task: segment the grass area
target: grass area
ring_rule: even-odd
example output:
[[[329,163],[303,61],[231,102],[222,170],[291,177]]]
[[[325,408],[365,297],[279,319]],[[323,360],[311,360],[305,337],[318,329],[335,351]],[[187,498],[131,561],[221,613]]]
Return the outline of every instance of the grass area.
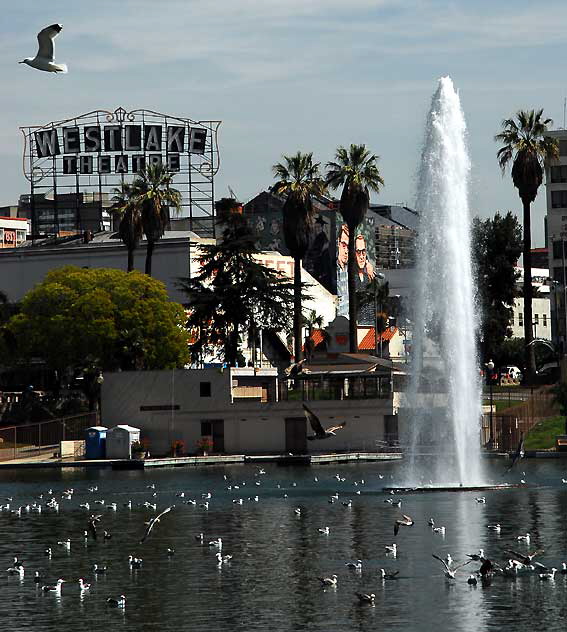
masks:
[[[557,416],[538,423],[530,432],[526,438],[525,445],[525,450],[546,450],[555,448],[555,439],[556,435],[561,435],[565,433],[565,418],[562,416]]]
[[[493,400],[493,403],[495,414],[499,413],[501,411],[511,407],[524,403],[520,400]],[[490,405],[490,400],[486,398],[483,402],[483,405],[488,406]]]

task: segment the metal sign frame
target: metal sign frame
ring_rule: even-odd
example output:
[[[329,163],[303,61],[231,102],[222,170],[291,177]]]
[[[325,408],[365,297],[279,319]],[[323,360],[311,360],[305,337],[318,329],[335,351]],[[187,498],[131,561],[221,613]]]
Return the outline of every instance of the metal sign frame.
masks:
[[[62,204],[57,198],[65,194],[74,194],[75,230],[80,233],[80,208],[83,203],[97,204],[102,218],[104,194],[113,195],[116,188],[133,176],[146,164],[162,162],[175,172],[172,185],[182,194],[181,210],[178,217],[189,219],[189,227],[214,235],[214,178],[220,167],[217,133],[221,120],[198,120],[168,115],[146,109],[126,110],[120,107],[115,110],[95,110],[82,115],[41,125],[19,127],[24,137],[23,172],[30,185],[30,204],[33,236],[38,236],[47,225],[57,234],[61,223]],[[53,202],[53,210],[48,213],[39,213],[35,203],[38,193]],[[69,223],[69,208],[65,222]]]

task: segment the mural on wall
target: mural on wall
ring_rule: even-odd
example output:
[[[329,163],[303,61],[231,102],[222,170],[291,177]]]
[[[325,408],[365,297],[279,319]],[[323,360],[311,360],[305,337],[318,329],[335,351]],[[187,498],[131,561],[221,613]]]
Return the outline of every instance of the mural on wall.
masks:
[[[330,213],[318,213],[314,217],[312,240],[303,262],[303,267],[331,293],[336,294],[336,276],[334,270],[334,242],[331,236],[334,232],[334,219]],[[290,254],[284,240],[282,214],[281,210],[265,210],[261,213],[255,214],[249,219],[256,236],[255,247],[260,250],[276,251],[284,255]]]
[[[356,275],[356,290],[363,290],[375,277],[375,252],[374,229],[374,218],[368,216],[357,228],[355,241]],[[348,268],[348,252],[349,230],[347,225],[342,219],[341,215],[337,212],[336,233],[336,246],[337,250],[336,269],[336,283],[338,299],[337,315],[348,317],[349,313]],[[374,307],[371,303],[360,307],[358,315],[358,324],[370,326],[374,325]]]

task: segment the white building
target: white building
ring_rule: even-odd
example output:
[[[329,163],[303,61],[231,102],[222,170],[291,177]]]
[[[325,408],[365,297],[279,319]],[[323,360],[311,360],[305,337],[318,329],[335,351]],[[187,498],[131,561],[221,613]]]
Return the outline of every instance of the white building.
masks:
[[[212,437],[213,452],[233,454],[263,454],[312,453],[343,451],[375,451],[385,439],[395,440],[397,436],[397,417],[395,413],[390,371],[385,360],[384,367],[369,373],[368,369],[377,360],[368,356],[354,357],[349,354],[334,354],[327,365],[311,366],[312,372],[292,382],[278,382],[275,369],[227,368],[105,373],[102,388],[102,424],[108,427],[118,424],[128,424],[140,429],[142,438],[149,442],[149,450],[154,455],[167,454],[175,441],[182,441],[187,453],[195,453],[198,441],[203,437]],[[346,425],[333,437],[321,441],[308,441],[307,436],[313,432],[307,423],[302,406],[304,399],[326,427],[346,421]]]
[[[532,300],[533,334],[534,338],[538,338],[552,341],[551,302],[550,298],[549,269],[532,268],[532,284],[534,288],[534,296]],[[522,297],[518,297],[514,300],[513,311],[513,315],[510,324],[512,331],[512,337],[524,338],[524,301]],[[518,267],[516,268],[520,275],[516,285],[519,288],[523,287],[523,268]]]
[[[0,216],[0,249],[7,249],[19,247],[26,242],[26,238],[29,231],[29,226],[27,218],[9,217]]]
[[[567,350],[565,343],[567,341],[566,330],[567,317],[566,312],[567,282],[567,130],[553,130],[547,134],[558,141],[559,147],[559,159],[546,166],[547,236],[547,242],[549,254],[549,268],[553,290],[551,294],[552,326],[553,339],[563,350]]]

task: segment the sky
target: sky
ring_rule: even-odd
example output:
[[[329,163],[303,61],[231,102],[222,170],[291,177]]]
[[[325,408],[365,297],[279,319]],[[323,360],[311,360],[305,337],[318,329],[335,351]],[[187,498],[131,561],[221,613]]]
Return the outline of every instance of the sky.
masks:
[[[22,171],[23,138],[18,126],[48,123],[97,109],[144,108],[189,118],[222,120],[219,135],[221,167],[215,182],[217,197],[227,195],[229,185],[244,202],[272,183],[271,166],[285,154],[309,150],[324,165],[340,145],[363,142],[377,156],[386,187],[372,202],[413,206],[426,115],[439,77],[449,74],[459,92],[467,123],[471,163],[470,201],[472,214],[485,218],[499,210],[520,213],[521,205],[508,173],[503,179],[496,161],[497,146],[493,139],[503,119],[520,109],[540,108],[562,128],[567,87],[562,84],[563,62],[567,56],[567,3],[562,0],[530,1],[494,0],[229,0],[98,0],[94,2],[59,0],[5,0],[0,27],[0,205],[15,204],[20,194],[30,192]],[[55,59],[69,66],[68,75],[45,73],[16,62],[36,53],[36,33],[55,21],[64,27],[56,41]],[[545,190],[543,186],[532,209],[533,246],[544,246]]]

